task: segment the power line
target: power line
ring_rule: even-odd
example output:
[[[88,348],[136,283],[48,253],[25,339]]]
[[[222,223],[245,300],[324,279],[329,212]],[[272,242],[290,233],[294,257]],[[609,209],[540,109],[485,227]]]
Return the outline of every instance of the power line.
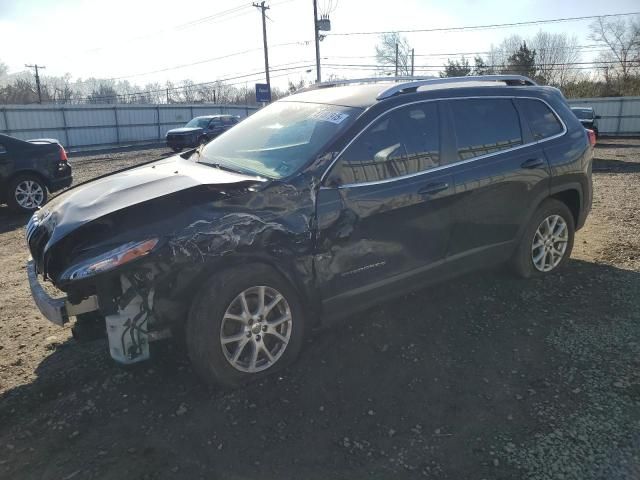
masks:
[[[487,55],[492,53],[496,53],[496,50],[493,51],[490,50],[486,51],[476,51],[454,52],[445,52],[422,54],[415,54],[415,57],[437,57],[460,56],[464,56],[468,55],[472,56],[479,55]],[[549,50],[587,50],[591,53],[595,53],[601,51],[611,51],[607,48],[602,48],[602,46],[598,44],[594,44],[592,45],[583,45],[549,48]],[[322,57],[322,59],[337,58],[350,59],[373,58],[378,58],[378,55],[331,55]]]
[[[376,31],[346,32],[328,33],[327,36],[371,35],[376,35],[396,33],[413,33],[434,32],[455,31],[474,30],[498,28],[504,28],[518,26],[565,22],[586,20],[600,18],[617,17],[635,15],[640,14],[640,10],[635,12],[601,15],[596,15],[573,17],[569,17],[541,20],[533,20],[529,21],[505,23],[454,27],[446,27],[423,29],[401,29],[386,31]]]
[[[209,58],[193,62],[187,63],[150,71],[134,74],[108,78],[107,80],[118,80],[142,76],[169,71],[180,69],[224,59],[242,55],[262,50],[264,47],[258,47],[224,55],[222,56]],[[295,42],[288,42],[272,45],[271,48],[295,45],[307,45],[312,41],[297,41]]]
[[[263,70],[239,75],[220,79],[183,86],[179,86],[175,87],[141,91],[137,92],[99,96],[83,97],[76,99],[80,101],[85,101],[89,99],[106,99],[122,97],[132,97],[155,93],[173,92],[190,88],[208,86],[215,84],[223,83],[232,80],[243,79],[264,74]],[[283,68],[272,68],[271,72],[278,72],[307,69],[315,65],[307,62],[306,64]],[[303,63],[302,62],[293,62],[296,63]]]
[[[619,61],[602,61],[580,62],[570,62],[548,63],[540,64],[543,66],[558,66],[567,67],[577,65],[592,65],[623,64],[621,63],[635,65],[637,62],[633,60],[623,61]],[[392,67],[391,63],[387,65],[375,64],[338,64],[324,63],[323,66],[357,67],[368,67],[375,68]],[[445,65],[416,65],[416,68],[441,68]],[[505,66],[501,64],[499,65],[482,65],[488,68],[499,68]]]
[[[182,30],[194,27],[206,23],[215,23],[230,20],[248,14],[251,10],[251,4],[244,3],[228,9],[217,12],[207,16],[197,18],[184,23],[141,35],[126,38],[114,43],[81,51],[80,53],[91,53],[117,47],[123,43],[149,38],[166,33],[173,30]],[[271,5],[273,6],[293,2],[294,0],[282,0]]]

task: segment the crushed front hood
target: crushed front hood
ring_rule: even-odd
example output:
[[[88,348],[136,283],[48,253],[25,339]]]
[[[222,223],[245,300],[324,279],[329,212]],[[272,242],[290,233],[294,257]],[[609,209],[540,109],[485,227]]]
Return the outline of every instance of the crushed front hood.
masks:
[[[72,231],[89,222],[114,212],[157,198],[201,185],[230,185],[249,182],[261,182],[260,178],[227,171],[200,164],[176,156],[112,174],[78,186],[60,195],[47,204],[36,214],[40,222],[45,224],[51,235],[46,247],[52,245]]]

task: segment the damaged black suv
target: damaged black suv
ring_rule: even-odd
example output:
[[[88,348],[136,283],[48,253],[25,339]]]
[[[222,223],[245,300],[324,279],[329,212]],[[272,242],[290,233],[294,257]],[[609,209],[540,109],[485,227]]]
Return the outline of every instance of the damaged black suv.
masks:
[[[107,332],[111,357],[124,364],[149,358],[149,343],[183,330],[194,367],[205,380],[232,386],[274,371],[295,359],[311,329],[389,298],[472,269],[508,262],[522,277],[551,273],[569,259],[576,230],[584,224],[592,202],[591,170],[593,149],[588,135],[557,89],[539,86],[519,75],[449,79],[323,84],[275,102],[199,149],[106,176],[70,189],[35,214],[26,227],[32,259],[27,267],[33,296],[44,316],[61,325],[76,315],[78,327],[94,326]],[[53,300],[43,291],[41,279],[50,281],[67,296]]]

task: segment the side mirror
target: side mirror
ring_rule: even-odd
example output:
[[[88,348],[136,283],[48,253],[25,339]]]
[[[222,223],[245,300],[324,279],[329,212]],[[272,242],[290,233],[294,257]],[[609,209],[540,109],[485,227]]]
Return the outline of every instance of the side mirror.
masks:
[[[601,116],[599,115],[595,115],[595,119],[601,119]]]

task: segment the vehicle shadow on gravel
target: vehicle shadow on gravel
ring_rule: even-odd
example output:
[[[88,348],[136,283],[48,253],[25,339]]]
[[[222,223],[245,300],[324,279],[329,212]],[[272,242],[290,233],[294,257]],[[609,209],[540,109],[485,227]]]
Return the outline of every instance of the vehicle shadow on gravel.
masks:
[[[619,160],[615,160],[594,158],[593,165],[593,172],[599,173],[604,172],[627,173],[635,173],[640,172],[640,162],[632,162]]]
[[[25,227],[30,218],[30,214],[17,213],[13,211],[5,205],[0,205],[0,234],[13,231],[19,228]]]
[[[517,478],[523,476],[500,456],[505,443],[517,445],[551,429],[536,413],[542,404],[554,407],[560,420],[583,408],[587,398],[575,394],[577,386],[567,384],[562,372],[572,370],[577,380],[582,369],[607,368],[608,357],[579,361],[553,346],[548,340],[559,328],[606,327],[614,318],[637,315],[640,287],[640,273],[573,259],[562,272],[542,279],[516,280],[502,272],[480,272],[391,301],[312,336],[299,361],[283,373],[233,391],[210,390],[201,385],[190,368],[184,349],[174,344],[155,345],[154,361],[128,368],[115,367],[106,350],[106,342],[51,344],[52,353],[37,367],[37,380],[4,393],[0,400],[0,444],[11,439],[12,451],[0,454],[6,461],[5,471],[19,478],[61,478],[76,473],[77,478],[256,478],[392,478]]]

